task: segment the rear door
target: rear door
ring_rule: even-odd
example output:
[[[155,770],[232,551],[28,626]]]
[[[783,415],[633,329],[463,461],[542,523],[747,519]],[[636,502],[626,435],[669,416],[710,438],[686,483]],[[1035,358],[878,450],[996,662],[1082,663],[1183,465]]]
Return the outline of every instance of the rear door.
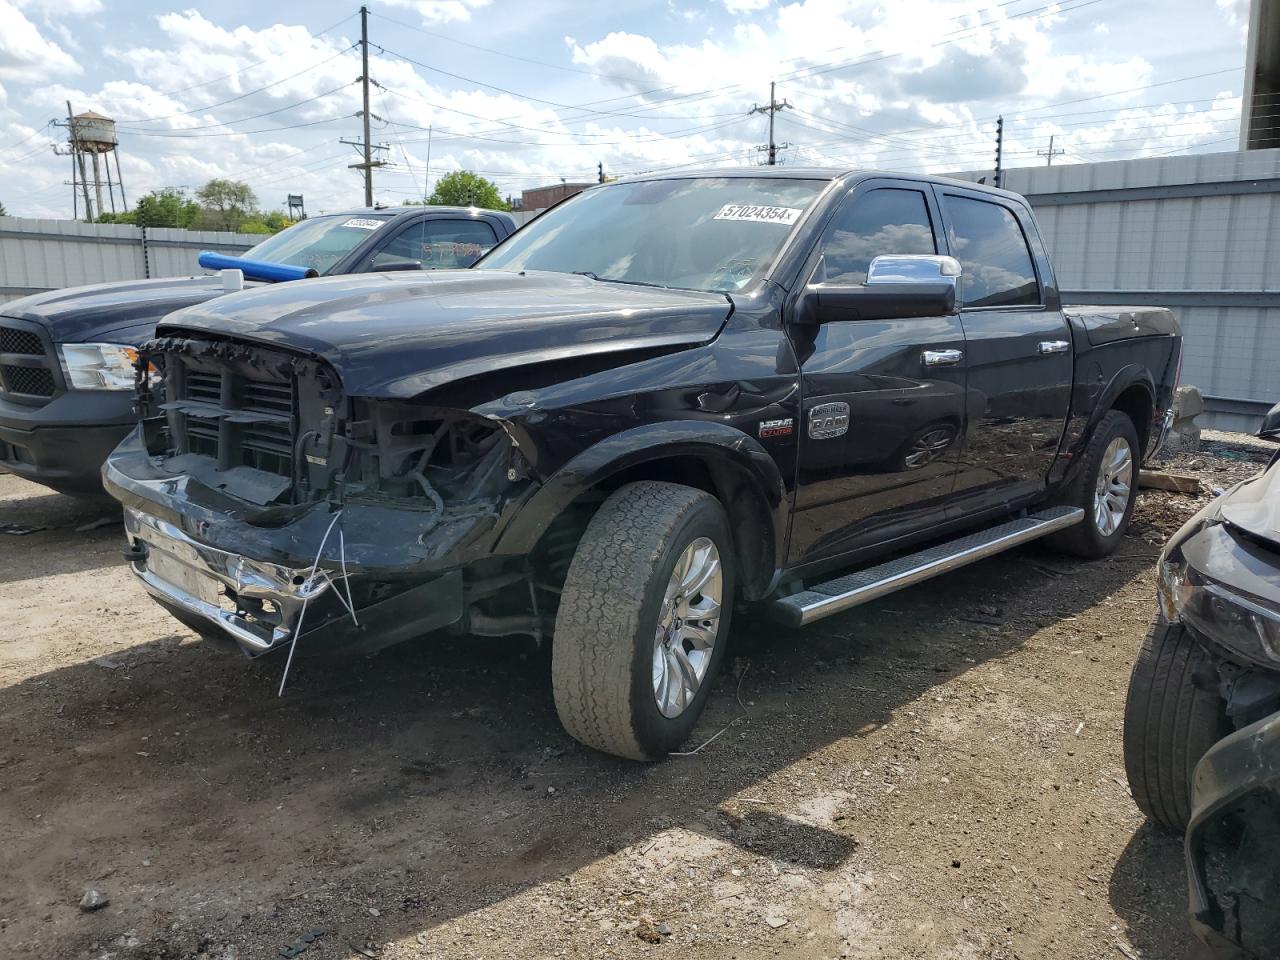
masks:
[[[493,227],[487,220],[481,219],[435,217],[416,220],[390,236],[386,242],[369,256],[367,270],[375,272],[391,264],[416,261],[426,270],[463,268],[468,267],[497,243],[498,238]]]
[[[835,321],[820,326],[792,325],[788,330],[801,366],[803,393],[802,421],[794,426],[800,440],[797,491],[790,545],[790,565],[826,560],[858,548],[914,532],[942,520],[957,468],[964,412],[964,335],[958,316],[946,317]],[[863,284],[870,261],[877,255],[939,253],[942,220],[929,185],[888,179],[863,182],[845,199],[824,232],[802,276],[810,283]]]
[[[960,516],[1030,498],[1044,489],[1047,473],[1059,447],[1068,414],[1073,377],[1073,354],[1070,329],[1060,307],[1051,272],[1030,214],[1018,204],[984,192],[937,186],[949,253],[960,261],[963,272],[958,293],[965,340],[967,372],[966,429],[951,516]]]

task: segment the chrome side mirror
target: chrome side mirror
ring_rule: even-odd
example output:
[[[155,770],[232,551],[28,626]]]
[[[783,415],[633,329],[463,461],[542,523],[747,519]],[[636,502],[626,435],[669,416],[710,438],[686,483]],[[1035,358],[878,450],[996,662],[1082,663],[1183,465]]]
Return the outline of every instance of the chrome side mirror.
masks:
[[[938,255],[884,255],[875,257],[871,262],[867,272],[866,284],[891,283],[946,283],[957,284],[962,274],[960,262],[953,257]]]
[[[850,286],[821,283],[809,286],[797,322],[818,324],[848,320],[881,320],[948,316],[956,311],[958,278],[962,275],[959,261],[949,256],[925,255],[885,255],[871,260],[865,283]]]

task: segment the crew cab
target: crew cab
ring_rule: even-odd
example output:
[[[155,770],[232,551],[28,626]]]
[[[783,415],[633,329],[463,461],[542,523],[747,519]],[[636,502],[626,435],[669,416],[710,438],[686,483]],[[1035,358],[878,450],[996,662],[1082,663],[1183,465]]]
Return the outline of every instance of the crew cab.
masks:
[[[219,276],[193,276],[90,285],[35,294],[0,306],[0,467],[64,493],[101,495],[100,469],[107,455],[135,425],[133,369],[138,345],[153,337],[156,321],[171,311],[221,296],[226,292]],[[245,253],[244,262],[293,265],[322,276],[382,271],[465,267],[516,229],[509,214],[472,208],[407,206],[399,208],[361,209],[306,219],[266,239]]]
[[[466,271],[331,278],[235,294],[169,315],[140,353],[140,424],[104,464],[105,488],[124,504],[129,563],[144,588],[179,619],[208,638],[232,641],[251,656],[286,652],[282,690],[295,654],[367,650],[445,630],[550,639],[555,703],[566,729],[583,743],[618,756],[652,760],[676,748],[692,731],[725,650],[735,605],[802,625],[1040,536],[1086,558],[1108,554],[1122,538],[1133,508],[1138,462],[1158,445],[1177,379],[1182,338],[1168,310],[1064,306],[1032,212],[1021,196],[968,182],[862,171],[788,168],[723,170],[641,178],[591,188],[541,215]]]

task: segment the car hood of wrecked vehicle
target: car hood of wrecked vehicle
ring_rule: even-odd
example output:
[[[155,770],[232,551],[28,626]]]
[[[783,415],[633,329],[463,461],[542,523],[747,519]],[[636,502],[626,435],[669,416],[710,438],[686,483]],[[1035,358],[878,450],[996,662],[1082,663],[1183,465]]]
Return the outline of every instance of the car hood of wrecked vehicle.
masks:
[[[1229,493],[1222,504],[1220,516],[1224,521],[1254,537],[1280,546],[1280,459],[1275,459],[1264,472],[1240,484]]]
[[[581,275],[535,271],[459,270],[424,273],[383,273],[319,279],[302,284],[283,284],[227,296],[171,314],[160,326],[157,337],[217,335],[312,354],[330,363],[341,377],[344,391],[351,396],[411,398],[450,382],[528,364],[622,351],[673,349],[705,343],[716,336],[733,308],[727,295],[593,280]]]

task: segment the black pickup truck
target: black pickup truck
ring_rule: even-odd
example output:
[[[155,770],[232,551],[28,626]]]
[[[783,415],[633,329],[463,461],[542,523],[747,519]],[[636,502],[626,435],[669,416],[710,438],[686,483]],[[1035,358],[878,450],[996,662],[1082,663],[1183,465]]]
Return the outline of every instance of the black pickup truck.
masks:
[[[137,422],[133,401],[135,349],[154,335],[156,322],[167,313],[225,294],[221,278],[208,275],[99,284],[51,291],[0,305],[0,465],[18,475],[65,493],[102,496],[100,469],[107,455]],[[377,271],[466,267],[516,228],[508,214],[471,208],[406,206],[399,208],[360,209],[306,219],[261,242],[244,254],[244,259],[307,268],[322,276]]]
[[[124,504],[129,563],[150,594],[192,629],[255,655],[294,651],[367,650],[442,630],[551,639],[554,697],[565,728],[585,744],[629,758],[658,758],[685,740],[704,705],[739,601],[799,626],[1040,536],[1086,558],[1106,555],[1121,539],[1133,508],[1138,462],[1159,443],[1178,375],[1182,338],[1166,309],[1064,308],[1033,216],[1022,197],[984,186],[919,176],[787,167],[654,176],[592,188],[547,212],[465,271],[342,277],[235,294],[169,315],[141,354],[139,426],[103,466],[106,489]]]

